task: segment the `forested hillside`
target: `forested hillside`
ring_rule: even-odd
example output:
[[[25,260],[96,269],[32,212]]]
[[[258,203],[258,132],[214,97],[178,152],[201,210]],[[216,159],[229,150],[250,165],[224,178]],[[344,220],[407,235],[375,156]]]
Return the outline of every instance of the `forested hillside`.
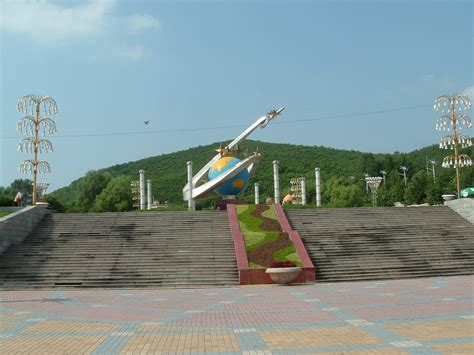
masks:
[[[398,200],[409,204],[428,202],[433,204],[441,202],[441,194],[456,191],[454,169],[442,169],[440,163],[447,152],[434,145],[408,153],[376,154],[334,149],[324,147],[269,143],[256,141],[245,141],[240,148],[252,152],[258,148],[262,154],[260,164],[247,189],[242,197],[252,203],[254,194],[253,183],[259,181],[262,198],[273,195],[273,183],[272,160],[280,161],[280,184],[283,196],[290,191],[289,179],[304,176],[307,181],[307,199],[310,204],[315,202],[314,168],[321,167],[321,173],[324,205],[335,207],[371,205],[371,196],[367,194],[364,179],[365,172],[371,176],[381,176],[381,169],[387,172],[385,185],[380,186],[379,205],[391,205]],[[181,189],[186,182],[186,162],[192,160],[195,173],[216,154],[215,150],[220,143],[208,145],[113,166],[94,172],[89,172],[86,176],[75,181],[68,186],[55,191],[52,195],[59,199],[63,204],[74,210],[103,210],[128,198],[129,194],[124,187],[132,180],[138,180],[138,170],[145,170],[146,179],[152,179],[153,195],[161,202],[167,201],[172,204],[184,205]],[[464,168],[462,174],[463,186],[474,186],[474,167]],[[219,196],[211,196],[198,202],[198,207],[211,207]],[[435,167],[436,181],[434,184],[430,164],[427,172],[426,159],[438,161]],[[408,184],[405,186],[399,167],[403,165],[408,167]],[[131,208],[128,202],[115,210],[125,210]],[[473,151],[472,147],[463,152],[472,156]],[[115,188],[107,186],[114,181]],[[121,198],[112,195],[121,193]],[[95,200],[101,195],[102,201]],[[106,188],[108,189],[106,196],[103,195]]]

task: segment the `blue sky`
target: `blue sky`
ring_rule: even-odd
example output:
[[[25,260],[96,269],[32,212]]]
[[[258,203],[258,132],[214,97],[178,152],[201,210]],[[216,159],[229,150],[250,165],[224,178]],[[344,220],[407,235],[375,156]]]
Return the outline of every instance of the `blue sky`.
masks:
[[[287,107],[282,115],[263,130],[256,131],[250,138],[264,141],[324,146],[373,152],[409,151],[436,143],[442,134],[433,128],[438,115],[431,106],[436,96],[464,91],[473,93],[473,1],[150,1],[114,0],[65,1],[16,1],[0,0],[0,186],[7,185],[16,178],[29,177],[16,171],[20,161],[31,157],[16,150],[21,137],[15,127],[22,115],[15,110],[19,98],[30,93],[53,96],[58,103],[59,113],[55,118],[59,133],[50,136],[56,151],[41,156],[50,162],[53,172],[39,178],[51,183],[50,191],[68,184],[90,170],[232,138],[273,107]],[[328,117],[412,107],[406,110],[319,120]],[[175,130],[217,126],[244,126],[240,127],[180,132]],[[171,131],[166,133],[149,133],[162,130]],[[102,136],[109,133],[118,133],[122,135]],[[150,134],[128,134],[145,131]]]

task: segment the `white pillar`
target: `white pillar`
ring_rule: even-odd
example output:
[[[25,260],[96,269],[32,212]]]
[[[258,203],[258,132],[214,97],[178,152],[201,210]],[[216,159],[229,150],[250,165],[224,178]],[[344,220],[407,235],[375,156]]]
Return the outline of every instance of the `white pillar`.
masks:
[[[316,168],[315,169],[316,188],[316,206],[319,207],[321,206],[321,195],[320,176],[320,168],[318,167]]]
[[[256,182],[254,185],[255,189],[255,203],[256,205],[259,204],[259,183]]]
[[[303,176],[301,179],[301,203],[302,205],[306,205],[306,192],[305,183],[305,179]]]
[[[193,210],[194,210],[195,206],[194,201],[192,197],[193,189],[193,182],[192,184],[193,176],[193,162],[188,160],[187,165],[188,187],[188,209]]]
[[[147,209],[150,210],[151,210],[152,200],[152,196],[151,181],[149,178],[147,181]]]
[[[274,182],[274,203],[276,204],[280,204],[280,195],[279,176],[279,162],[276,160],[273,161]]]
[[[140,187],[140,210],[145,210],[145,179],[144,175],[145,171],[143,170],[139,170],[139,174],[140,178],[139,177]]]

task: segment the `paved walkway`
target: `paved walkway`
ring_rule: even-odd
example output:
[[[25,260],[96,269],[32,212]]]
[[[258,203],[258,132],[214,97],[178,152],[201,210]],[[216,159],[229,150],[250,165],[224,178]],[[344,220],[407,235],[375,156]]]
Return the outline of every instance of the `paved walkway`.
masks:
[[[5,291],[0,294],[0,353],[65,353],[122,354],[155,353],[188,353],[193,352],[264,354],[319,353],[360,354],[457,354],[474,352],[473,276],[407,280],[327,284],[288,287],[270,286],[200,289],[30,291]]]

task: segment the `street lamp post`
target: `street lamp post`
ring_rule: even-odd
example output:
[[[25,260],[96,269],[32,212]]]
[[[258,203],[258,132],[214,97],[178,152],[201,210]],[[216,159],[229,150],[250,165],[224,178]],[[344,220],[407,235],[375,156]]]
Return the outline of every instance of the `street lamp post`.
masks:
[[[367,179],[369,176],[369,174],[368,173],[364,173],[364,179],[366,183],[366,193],[370,192],[369,191],[368,182],[367,184]]]
[[[386,177],[387,173],[385,170],[381,170],[380,173],[381,173],[383,177],[383,182],[385,186],[386,181]]]
[[[404,185],[407,186],[407,177],[406,172],[409,170],[408,167],[404,166],[400,166],[400,168],[403,172],[399,175],[403,175],[404,179]]]
[[[51,97],[30,94],[23,97],[17,102],[17,112],[26,113],[26,116],[20,119],[17,125],[17,131],[28,136],[21,140],[18,149],[20,151],[34,154],[33,159],[25,160],[20,163],[19,171],[26,174],[30,172],[33,176],[32,204],[36,206],[38,192],[37,185],[37,174],[42,173],[51,172],[51,167],[47,161],[38,159],[38,153],[47,153],[53,151],[53,146],[51,142],[45,138],[46,133],[51,134],[57,131],[55,123],[49,116],[58,113],[56,101]],[[43,138],[39,139],[39,132],[42,127]],[[43,114],[40,113],[43,108]]]
[[[471,139],[466,135],[457,133],[463,128],[468,128],[472,127],[472,122],[469,116],[463,113],[456,113],[471,108],[471,100],[467,95],[458,93],[459,94],[441,96],[435,99],[434,108],[435,111],[440,111],[447,114],[438,118],[436,125],[436,129],[440,131],[452,131],[453,135],[447,135],[441,138],[440,147],[441,148],[454,150],[454,155],[448,155],[443,160],[442,167],[447,168],[454,167],[456,171],[457,197],[460,198],[460,168],[472,165],[472,161],[469,155],[460,153],[460,149],[468,147],[472,145]]]

